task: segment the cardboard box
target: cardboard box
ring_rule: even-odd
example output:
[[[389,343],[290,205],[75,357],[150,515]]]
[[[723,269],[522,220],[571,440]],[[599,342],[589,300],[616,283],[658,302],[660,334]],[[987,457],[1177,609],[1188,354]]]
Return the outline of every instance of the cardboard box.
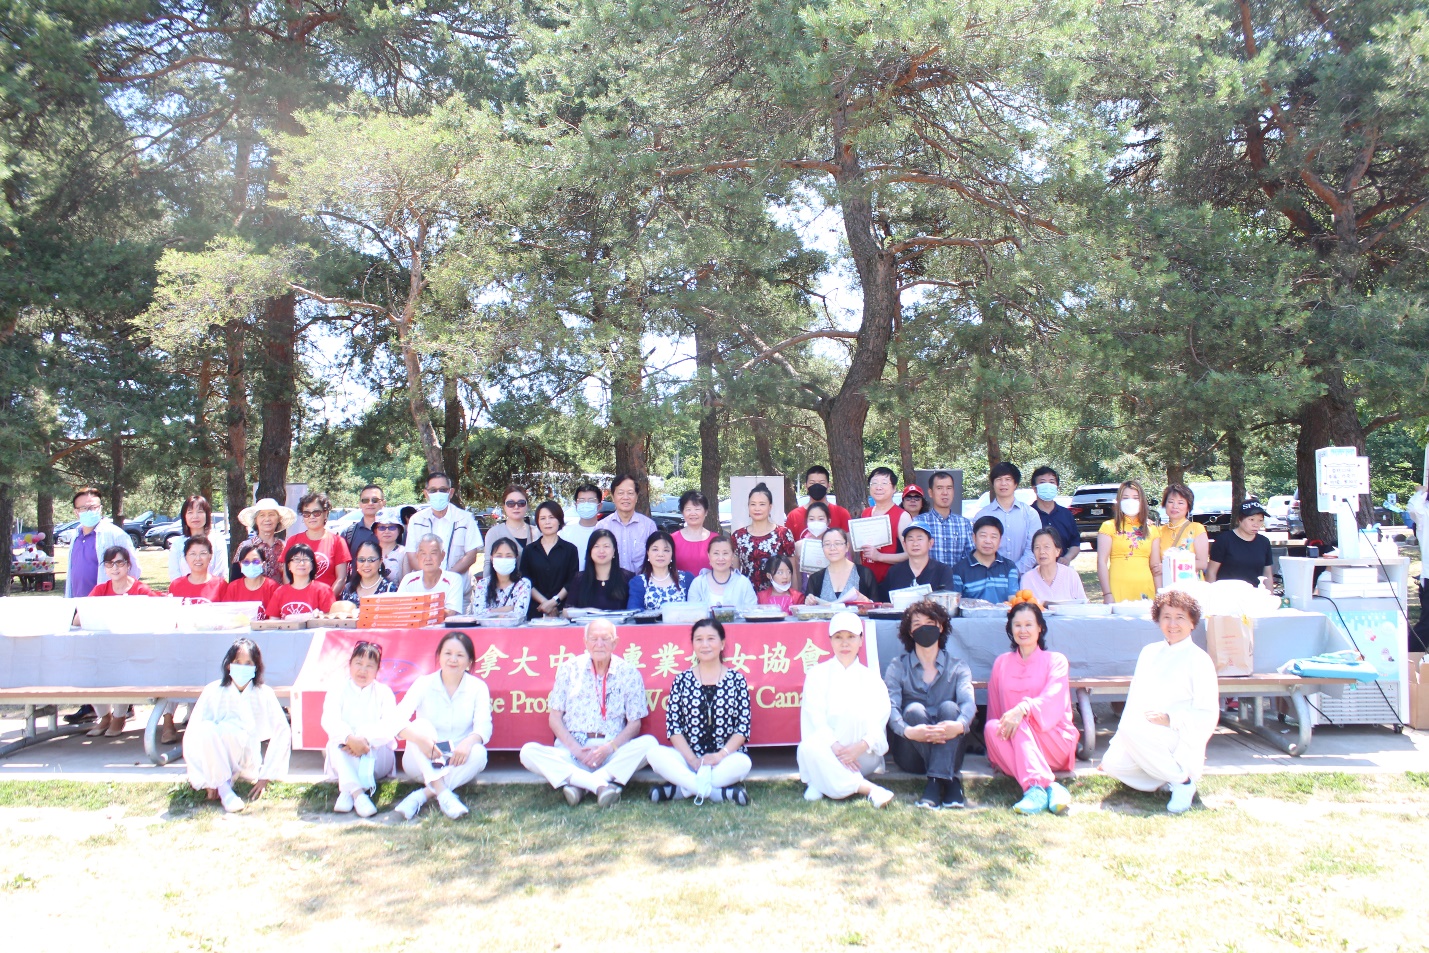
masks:
[[[1409,653],[1408,666],[1408,683],[1409,708],[1406,720],[1411,727],[1417,730],[1429,730],[1429,657],[1422,653]]]

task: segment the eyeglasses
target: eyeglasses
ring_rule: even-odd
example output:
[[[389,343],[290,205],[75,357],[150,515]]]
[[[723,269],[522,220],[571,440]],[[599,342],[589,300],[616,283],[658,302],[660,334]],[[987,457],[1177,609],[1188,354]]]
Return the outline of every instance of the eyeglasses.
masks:
[[[528,507],[528,500],[508,500],[503,502],[506,507],[516,509]]]
[[[257,566],[263,566],[264,564],[263,560],[259,559],[245,559],[240,562],[240,565]]]
[[[375,531],[380,532],[398,532],[402,528],[398,525],[390,524],[375,524],[374,527]]]
[[[293,556],[289,561],[290,564],[302,564],[311,565],[313,560],[309,557],[304,555],[299,555],[297,556]]]
[[[322,510],[302,510],[302,516],[306,519],[311,519],[320,518],[326,515],[326,511]]]
[[[98,512],[102,510],[102,506],[99,504],[93,504],[89,505],[75,505],[75,512]]]
[[[374,498],[361,498],[360,503],[365,505],[380,504],[384,502],[382,497],[376,497]]]
[[[112,560],[110,561],[105,561],[104,564],[107,567],[117,567],[121,566],[125,567],[129,567],[130,563],[126,561],[116,560]]]
[[[360,564],[373,564],[382,562],[381,557],[357,557],[356,562]]]
[[[451,486],[440,486],[434,487],[428,486],[426,489],[426,493],[450,492]]]

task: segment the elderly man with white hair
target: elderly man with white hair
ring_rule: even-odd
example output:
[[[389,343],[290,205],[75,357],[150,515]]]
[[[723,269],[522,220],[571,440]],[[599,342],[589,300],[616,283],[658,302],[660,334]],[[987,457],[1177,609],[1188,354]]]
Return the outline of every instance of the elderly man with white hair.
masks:
[[[587,624],[583,638],[587,652],[564,661],[559,667],[548,703],[549,723],[558,744],[545,746],[531,741],[522,747],[519,760],[529,771],[545,777],[554,788],[560,788],[572,808],[580,803],[587,791],[594,794],[600,807],[610,807],[618,801],[623,787],[659,744],[654,737],[640,735],[642,719],[649,714],[644,683],[638,669],[614,653],[618,637],[615,625],[607,619],[596,619]]]
[[[822,798],[843,799],[856,795],[865,796],[876,807],[885,807],[894,797],[893,792],[868,780],[868,776],[882,771],[888,746],[886,727],[892,709],[885,681],[857,659],[864,640],[864,621],[854,612],[840,612],[831,619],[829,628],[833,657],[815,667],[806,677],[801,705],[801,740],[796,751],[800,778],[806,785],[805,800],[816,801]]]
[[[444,594],[446,616],[460,614],[464,609],[464,585],[462,577],[458,573],[443,568],[445,557],[442,539],[434,534],[428,533],[418,538],[414,552],[420,569],[405,576],[398,588],[401,593],[430,593],[439,592]]]

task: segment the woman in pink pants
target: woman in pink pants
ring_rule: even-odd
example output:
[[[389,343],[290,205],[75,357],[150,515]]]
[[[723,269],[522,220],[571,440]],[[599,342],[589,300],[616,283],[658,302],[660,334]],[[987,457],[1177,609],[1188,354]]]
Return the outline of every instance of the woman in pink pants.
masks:
[[[1014,650],[995,659],[989,683],[985,737],[988,758],[994,767],[1018,781],[1025,795],[1013,808],[1020,814],[1066,813],[1072,800],[1069,792],[1054,780],[1054,772],[1072,770],[1079,735],[1072,722],[1067,658],[1062,654],[1045,650],[1047,625],[1040,608],[1034,603],[1020,603],[1008,612],[1007,631]]]

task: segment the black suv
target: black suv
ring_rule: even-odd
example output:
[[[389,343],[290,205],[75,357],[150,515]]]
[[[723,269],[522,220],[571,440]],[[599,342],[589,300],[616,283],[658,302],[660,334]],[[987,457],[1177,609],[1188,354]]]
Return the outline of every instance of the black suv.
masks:
[[[1084,538],[1090,536],[1094,538],[1102,523],[1115,516],[1116,500],[1120,484],[1111,483],[1079,486],[1072,495],[1070,508],[1080,533]]]

